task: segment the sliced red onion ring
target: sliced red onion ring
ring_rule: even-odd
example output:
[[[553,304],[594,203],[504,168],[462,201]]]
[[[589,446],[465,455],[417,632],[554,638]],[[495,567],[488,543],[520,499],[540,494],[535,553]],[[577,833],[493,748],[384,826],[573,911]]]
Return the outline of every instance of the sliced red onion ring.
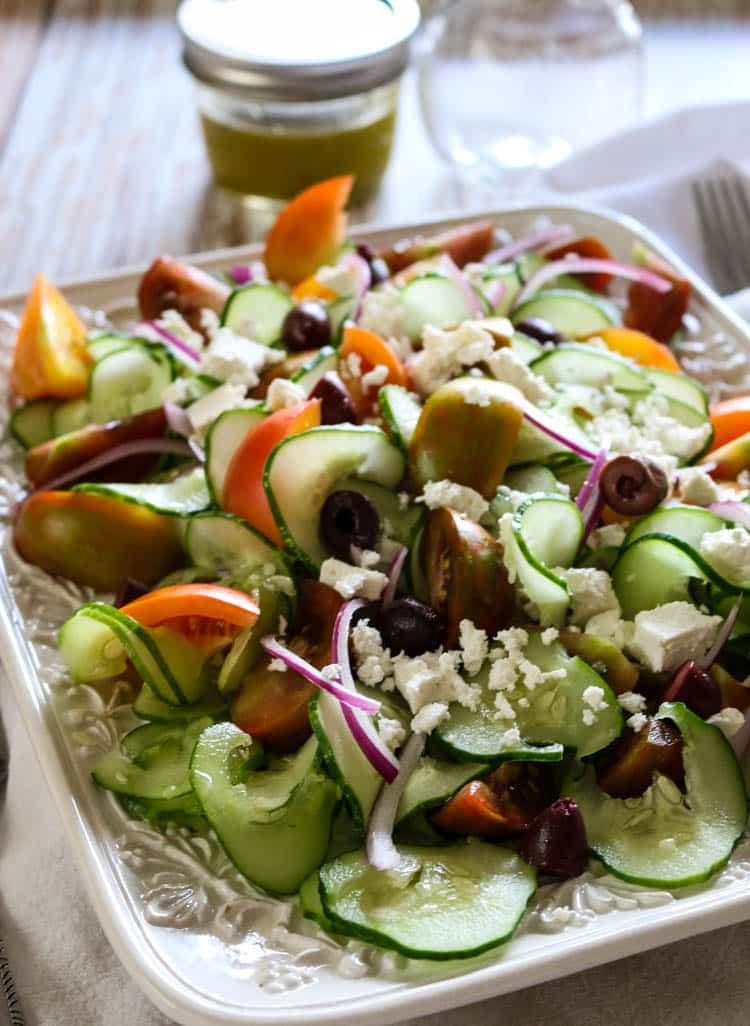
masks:
[[[673,287],[671,282],[648,269],[607,259],[582,258],[572,255],[565,258],[548,263],[535,272],[514,298],[511,309],[515,309],[538,292],[546,283],[563,274],[605,273],[635,281],[647,286],[660,293],[666,293]]]
[[[268,637],[261,640],[261,646],[267,654],[282,661],[306,680],[337,698],[341,703],[361,710],[370,714],[378,713],[380,707],[380,703],[361,695],[355,691],[325,677],[316,667],[274,638]]]
[[[718,657],[720,653],[730,636],[733,630],[741,609],[743,598],[742,596],[737,598],[734,604],[730,610],[717,634],[715,641],[708,652],[702,659],[696,660],[698,666],[706,670],[710,668]]]
[[[570,450],[588,461],[595,461],[597,454],[594,450],[588,449],[569,439],[559,432],[552,428],[530,411],[529,407],[527,404],[524,408],[524,417],[534,426],[544,434],[563,445]]]
[[[599,523],[605,505],[605,501],[601,493],[599,486],[597,485],[591,501],[582,513],[584,521],[584,530],[582,543],[586,542],[589,536]]]
[[[355,740],[369,762],[386,781],[391,782],[396,778],[400,767],[399,761],[388,748],[379,736],[371,719],[348,705],[342,703],[342,711],[346,722]],[[335,622],[332,638],[332,660],[340,666],[341,684],[350,691],[357,691],[349,658],[349,636],[352,618],[355,612],[367,604],[363,599],[352,599],[341,606]]]
[[[250,266],[246,265],[232,267],[228,273],[237,286],[242,286],[248,284],[253,280],[253,275]]]
[[[381,600],[383,608],[387,608],[392,602],[395,596],[399,581],[408,552],[408,547],[401,545],[391,561],[387,571],[388,582],[383,592]]]
[[[188,445],[193,455],[199,463],[205,463],[205,451],[203,448],[195,438],[190,438],[188,441]]]
[[[190,364],[199,364],[201,360],[201,354],[173,333],[161,325],[155,320],[145,322],[147,325],[178,351],[180,355],[186,358]]]
[[[366,841],[366,853],[368,861],[374,868],[383,871],[396,869],[400,862],[400,856],[393,842],[392,836],[398,805],[404,790],[425,748],[426,735],[422,733],[413,733],[405,744],[400,757],[400,769],[397,776],[393,782],[382,786],[370,816]]]
[[[597,454],[589,472],[575,500],[576,504],[581,511],[585,510],[589,504],[597,488],[599,480],[602,470],[608,459],[608,452],[605,448],[601,448]]]
[[[370,266],[364,258],[357,253],[349,252],[342,256],[340,263],[351,271],[355,278],[355,290],[353,298],[353,319],[357,320],[361,314],[364,297],[372,284],[372,275]]]
[[[507,291],[506,284],[502,279],[499,278],[484,284],[484,293],[488,301],[492,306],[494,310],[500,305]]]
[[[111,464],[130,457],[145,454],[169,454],[183,456],[191,456],[191,449],[185,441],[163,438],[145,438],[123,443],[105,451],[48,481],[29,494],[35,494],[39,492],[57,490],[86,479],[89,475]]]
[[[440,258],[440,267],[446,274],[458,287],[466,300],[467,306],[471,314],[478,317],[483,317],[486,313],[484,305],[463,271],[461,271],[450,256],[443,253]]]
[[[193,433],[193,428],[188,414],[185,409],[175,403],[169,402],[164,402],[163,407],[167,422],[171,430],[177,434],[187,438]]]
[[[730,500],[711,504],[708,508],[711,512],[724,519],[741,525],[750,528],[750,504],[741,501]]]
[[[532,250],[540,250],[545,247],[559,244],[568,237],[574,235],[574,229],[569,225],[557,225],[531,235],[512,241],[493,251],[484,258],[483,263],[490,264],[500,264]]]

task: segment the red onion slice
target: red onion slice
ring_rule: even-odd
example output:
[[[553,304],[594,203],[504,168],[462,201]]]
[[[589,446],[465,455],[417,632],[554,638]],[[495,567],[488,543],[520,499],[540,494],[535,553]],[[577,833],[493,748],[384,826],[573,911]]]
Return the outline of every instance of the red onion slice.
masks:
[[[342,256],[340,263],[352,272],[355,278],[355,291],[353,297],[353,312],[352,317],[356,321],[361,314],[364,297],[372,283],[372,275],[370,266],[364,258],[357,253],[349,252]]]
[[[563,274],[605,273],[635,281],[647,286],[660,293],[667,293],[674,286],[668,280],[645,268],[606,259],[584,258],[570,256],[548,263],[539,269],[520,290],[514,298],[511,309],[515,309],[538,292],[546,283]]]
[[[306,660],[272,637],[268,637],[261,640],[261,646],[267,654],[279,659],[305,679],[322,690],[327,692],[336,698],[343,704],[354,707],[370,714],[378,713],[380,707],[380,703],[359,694],[324,676],[319,670]]]
[[[383,608],[387,608],[392,602],[395,596],[399,581],[408,552],[408,548],[402,545],[395,554],[388,568],[387,572],[388,582],[382,596],[381,602]]]
[[[474,316],[484,317],[486,313],[484,305],[463,271],[460,270],[451,257],[446,254],[442,254],[439,263],[440,268],[458,287],[466,301],[469,312]]]
[[[535,427],[547,436],[563,445],[570,450],[588,461],[595,461],[597,454],[594,450],[588,449],[569,439],[546,423],[530,411],[529,405],[526,405],[523,412],[526,419]]]
[[[390,783],[395,779],[399,771],[399,762],[379,736],[371,719],[348,705],[342,704],[342,711],[346,722],[355,740],[366,758],[381,776]],[[353,599],[341,606],[335,622],[332,638],[332,661],[340,666],[341,685],[351,691],[357,691],[349,658],[349,636],[352,618],[355,612],[367,604],[363,599]]]
[[[163,407],[167,422],[171,430],[177,434],[187,438],[193,433],[192,425],[189,417],[185,409],[175,403],[169,402],[164,402]]]
[[[744,502],[731,500],[711,504],[708,508],[711,512],[724,519],[741,525],[750,528],[750,504]]]
[[[565,239],[575,234],[571,225],[557,225],[531,235],[512,241],[493,251],[484,258],[483,263],[490,264],[501,264],[527,252],[534,250],[540,250],[545,247],[559,244]]]
[[[393,782],[382,786],[370,816],[366,841],[366,853],[368,861],[374,868],[383,871],[396,869],[400,862],[400,856],[393,842],[392,835],[399,802],[406,786],[425,748],[426,735],[422,733],[412,733],[401,753],[399,773]]]
[[[728,640],[733,630],[741,609],[743,597],[738,597],[724,621],[711,648],[702,659],[696,660],[698,666],[706,670],[710,669]]]
[[[185,441],[163,438],[144,438],[120,444],[51,479],[29,494],[35,494],[39,492],[57,490],[86,479],[87,476],[111,464],[130,457],[145,454],[169,454],[183,456],[191,456],[191,449]]]
[[[602,470],[608,459],[608,452],[605,448],[601,448],[597,454],[589,472],[576,498],[575,503],[581,511],[584,511],[590,503],[592,497],[597,488],[599,480]]]
[[[182,356],[192,365],[201,363],[201,354],[173,333],[161,325],[155,320],[144,322],[173,347]]]
[[[232,267],[228,273],[229,275],[236,285],[241,286],[248,284],[253,280],[253,275],[250,266],[246,265]]]
[[[506,284],[503,280],[498,278],[485,284],[483,291],[488,301],[492,306],[494,311],[500,305],[507,291]]]
[[[605,505],[605,501],[601,493],[599,486],[597,485],[591,501],[582,513],[584,521],[584,530],[582,544],[585,544],[589,536],[599,523]]]

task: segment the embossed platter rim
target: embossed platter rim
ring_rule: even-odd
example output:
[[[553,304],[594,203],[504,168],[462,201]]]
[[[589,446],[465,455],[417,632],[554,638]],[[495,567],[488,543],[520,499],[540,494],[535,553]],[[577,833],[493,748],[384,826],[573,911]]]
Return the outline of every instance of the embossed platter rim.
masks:
[[[117,695],[101,713],[86,707],[88,693],[77,691],[83,708],[57,701],[65,691],[50,643],[50,626],[20,614],[9,578],[19,572],[7,550],[0,582],[0,632],[7,671],[93,903],[107,936],[131,975],[165,1013],[186,1026],[261,1024],[343,1023],[353,1017],[366,1026],[439,1010],[517,989],[750,917],[750,843],[741,844],[728,867],[712,884],[679,897],[632,887],[596,871],[568,884],[542,889],[516,940],[493,955],[471,963],[440,966],[403,965],[388,955],[368,965],[366,946],[328,944],[339,962],[351,957],[351,973],[333,972],[326,963],[322,936],[287,913],[264,933],[259,907],[289,905],[245,895],[241,884],[227,880],[212,848],[191,854],[178,831],[164,842],[147,826],[129,821],[130,839],[110,800],[91,785],[81,745],[70,739],[91,714],[107,733],[119,708]],[[482,211],[388,229],[366,227],[353,232],[376,243],[485,216],[519,232],[535,216],[567,221],[579,230],[601,234],[619,256],[624,256],[638,238],[684,272],[695,287],[694,310],[712,332],[723,332],[734,352],[750,351],[748,328],[653,235],[631,220],[582,206],[541,206]],[[71,285],[65,290],[75,302],[98,310],[132,300],[140,268]],[[211,268],[227,267],[258,255],[257,246],[200,255],[195,261]],[[197,892],[198,866],[210,881],[209,912]],[[237,960],[243,945],[236,937],[264,951]],[[188,887],[175,869],[181,859],[188,861]],[[0,300],[0,308],[18,309],[22,297]]]

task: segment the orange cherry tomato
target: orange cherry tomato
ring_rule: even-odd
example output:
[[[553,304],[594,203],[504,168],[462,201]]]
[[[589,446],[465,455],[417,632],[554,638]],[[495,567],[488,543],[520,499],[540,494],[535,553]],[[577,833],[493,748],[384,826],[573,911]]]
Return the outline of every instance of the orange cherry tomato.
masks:
[[[337,298],[337,293],[332,289],[322,283],[314,275],[306,278],[292,289],[292,297],[298,302],[304,299],[319,299],[325,301],[329,301]]]
[[[610,350],[623,356],[631,358],[640,365],[675,372],[681,372],[681,366],[668,347],[640,331],[629,328],[613,327],[594,332],[594,336],[602,339]]]
[[[175,632],[205,654],[216,651],[233,641],[242,630],[255,622],[259,614],[257,603],[245,593],[229,587],[207,583],[168,586],[149,593],[122,607],[122,612],[147,627],[163,627]]]
[[[11,374],[12,389],[17,396],[29,400],[44,397],[70,398],[85,395],[90,366],[93,361],[85,345],[86,327],[62,295],[43,275],[39,273],[27,300],[15,344]]]
[[[291,200],[278,215],[267,237],[264,255],[264,261],[270,277],[294,285],[313,275],[316,270],[333,259],[345,238],[347,221],[344,209],[348,201],[354,181],[353,176],[347,175],[320,182],[303,191]]]
[[[710,409],[711,419],[714,430],[714,438],[712,449],[718,448],[750,432],[750,395],[730,398],[713,404]]]
[[[275,521],[263,485],[264,470],[269,455],[276,445],[286,437],[320,425],[320,399],[303,402],[275,412],[250,430],[232,458],[226,478],[222,500],[222,508],[243,518],[277,545],[283,546],[283,540]]]
[[[344,329],[343,337],[339,352],[339,373],[351,396],[358,414],[362,419],[378,413],[377,396],[380,387],[386,383],[408,387],[408,376],[404,365],[392,349],[380,336],[373,332],[355,325],[347,325]],[[378,366],[385,366],[387,375],[381,383],[364,388],[362,384],[362,376]]]
[[[606,259],[612,259],[612,254],[606,245],[595,237],[582,236],[563,243],[545,253],[546,258],[550,261],[561,259],[570,253],[583,258]],[[601,293],[606,293],[613,276],[608,273],[598,273],[576,274],[583,284],[595,291]]]

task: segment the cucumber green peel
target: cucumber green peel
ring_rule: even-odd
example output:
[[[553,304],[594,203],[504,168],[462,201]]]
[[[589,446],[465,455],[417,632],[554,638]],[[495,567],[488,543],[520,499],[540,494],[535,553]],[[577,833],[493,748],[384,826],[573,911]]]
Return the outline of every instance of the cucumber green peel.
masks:
[[[703,721],[681,703],[663,703],[656,718],[671,720],[682,733],[686,786],[685,795],[666,777],[656,773],[653,783],[640,798],[614,799],[598,788],[593,768],[579,769],[564,782],[563,792],[578,802],[584,818],[591,850],[614,875],[632,882],[649,886],[677,888],[705,881],[727,862],[747,823],[747,800],[742,773],[731,746],[718,728]]]

